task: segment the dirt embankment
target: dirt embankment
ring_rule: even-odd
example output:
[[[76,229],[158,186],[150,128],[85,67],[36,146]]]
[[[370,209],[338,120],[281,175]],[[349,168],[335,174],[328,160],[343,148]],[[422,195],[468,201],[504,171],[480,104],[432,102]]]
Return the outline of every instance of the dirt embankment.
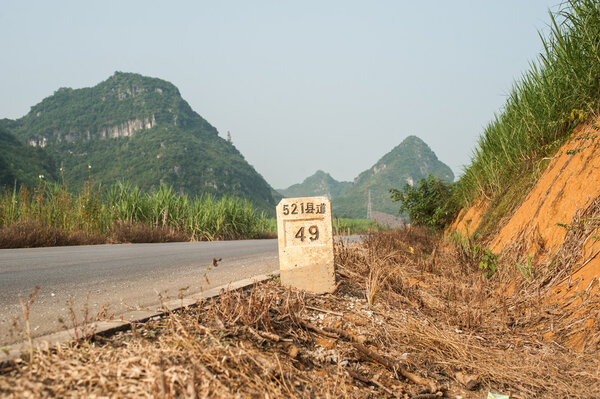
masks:
[[[600,193],[600,140],[598,136],[600,130],[594,125],[587,125],[577,133],[559,150],[534,188],[507,223],[494,238],[491,243],[492,250],[498,252],[519,240],[526,246],[524,248],[530,256],[543,256],[556,251],[565,240],[570,224],[578,211],[586,208]]]
[[[462,209],[457,217],[449,229],[455,231],[460,231],[465,234],[469,234],[474,232],[479,226],[482,220],[483,216],[489,205],[489,202],[484,200],[485,201],[481,201],[467,209]]]
[[[557,305],[557,312],[563,312],[560,317],[571,321],[571,338],[566,342],[569,346],[581,350],[586,347],[590,348],[589,333],[600,329],[596,308],[600,274],[600,251],[600,119],[592,123],[581,125],[554,156],[536,184],[513,214],[500,221],[498,230],[490,236],[485,244],[502,260],[511,291],[518,286],[522,294],[535,289],[545,303]],[[461,212],[451,229],[471,234],[476,230],[487,210],[487,203],[483,202]],[[551,339],[555,334],[549,333],[546,338]]]

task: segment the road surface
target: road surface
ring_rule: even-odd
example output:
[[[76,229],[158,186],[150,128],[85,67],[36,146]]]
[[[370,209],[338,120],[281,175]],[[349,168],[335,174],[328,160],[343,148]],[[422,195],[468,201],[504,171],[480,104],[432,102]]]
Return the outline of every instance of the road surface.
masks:
[[[242,241],[106,245],[0,250],[0,347],[23,341],[24,335],[19,331],[24,325],[18,294],[27,299],[37,286],[41,287],[31,309],[30,319],[34,337],[62,330],[65,326],[72,327],[68,302],[72,300],[80,323],[84,304],[88,304],[90,317],[96,316],[105,307],[115,318],[129,310],[144,308],[159,304],[158,293],[164,297],[177,298],[181,289],[186,288],[185,295],[199,293],[206,289],[261,274],[266,274],[278,270],[277,240],[246,240]],[[222,258],[217,267],[212,268],[213,258]]]

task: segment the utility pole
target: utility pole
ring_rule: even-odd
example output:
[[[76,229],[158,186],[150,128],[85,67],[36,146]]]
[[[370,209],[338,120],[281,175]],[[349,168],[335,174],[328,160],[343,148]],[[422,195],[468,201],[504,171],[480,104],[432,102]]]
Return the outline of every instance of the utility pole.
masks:
[[[372,212],[371,195],[371,191],[369,188],[368,193],[367,210],[367,219],[371,219],[372,217]]]
[[[230,144],[232,141],[232,140],[230,132],[228,130],[227,135],[227,140]]]

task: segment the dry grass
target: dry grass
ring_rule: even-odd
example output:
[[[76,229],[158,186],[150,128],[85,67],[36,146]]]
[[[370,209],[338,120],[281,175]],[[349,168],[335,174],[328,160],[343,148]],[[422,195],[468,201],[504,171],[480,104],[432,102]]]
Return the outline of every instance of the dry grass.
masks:
[[[60,246],[87,245],[129,243],[150,243],[194,241],[196,238],[184,232],[170,227],[160,226],[153,226],[142,223],[132,223],[115,222],[107,235],[80,230],[67,230],[52,226],[44,226],[37,222],[29,221],[15,224],[8,226],[0,227],[0,248],[26,248]],[[257,233],[255,239],[272,239],[277,237],[276,233],[266,232]]]
[[[113,243],[149,243],[190,241],[191,237],[183,232],[164,226],[151,226],[147,224],[139,223],[134,224],[118,222],[112,226],[109,240]]]
[[[433,398],[437,394],[447,397],[480,398],[488,391],[512,393],[514,397],[575,398],[600,397],[600,375],[598,351],[579,353],[543,339],[535,329],[536,308],[525,315],[510,307],[510,299],[498,293],[496,283],[472,272],[459,264],[456,252],[425,231],[416,228],[370,235],[361,246],[336,246],[336,262],[341,283],[335,294],[318,296],[284,288],[274,280],[245,291],[231,292],[163,318],[136,325],[128,332],[36,353],[32,362],[23,361],[6,366],[0,373],[0,396],[12,397],[98,396],[175,398],[180,397],[222,398],[227,397],[368,398],[372,397]],[[377,272],[380,277],[368,303],[367,283]]]
[[[515,323],[519,323],[532,334],[545,337],[560,345],[574,347],[586,353],[597,353],[600,348],[600,283],[598,279],[597,257],[600,252],[596,246],[590,245],[597,241],[600,230],[600,195],[591,201],[586,207],[577,211],[570,223],[563,226],[568,230],[562,245],[554,252],[544,251],[543,239],[537,246],[538,262],[533,262],[525,255],[532,250],[527,244],[525,234],[538,235],[536,231],[524,232],[505,252],[503,261],[504,265],[498,277],[504,287],[511,285],[514,289],[513,294],[507,297],[505,305],[508,315]],[[588,265],[593,267],[587,271],[593,278],[582,287],[574,274]],[[525,273],[527,278],[519,278],[517,263],[521,265],[528,264],[532,272]]]
[[[107,242],[106,237],[99,234],[82,231],[69,231],[59,227],[42,225],[41,223],[32,221],[13,224],[8,226],[0,227],[0,248],[17,248],[57,246],[84,245],[102,244]]]
[[[190,241],[191,237],[183,232],[161,226],[152,226],[140,223],[135,224],[116,222],[112,227],[108,235],[80,230],[66,230],[59,227],[43,225],[35,221],[29,221],[6,226],[0,228],[0,248],[17,248],[86,245],[93,245],[109,243],[149,243]]]

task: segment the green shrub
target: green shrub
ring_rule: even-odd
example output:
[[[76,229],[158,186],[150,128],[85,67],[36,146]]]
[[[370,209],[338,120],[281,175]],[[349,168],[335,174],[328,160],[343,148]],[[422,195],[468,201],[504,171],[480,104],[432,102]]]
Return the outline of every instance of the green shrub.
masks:
[[[452,185],[430,174],[427,178],[420,180],[414,187],[406,183],[402,191],[395,189],[389,189],[393,202],[400,202],[400,213],[407,213],[412,224],[441,229],[451,223],[459,208],[453,196],[453,192]]]

